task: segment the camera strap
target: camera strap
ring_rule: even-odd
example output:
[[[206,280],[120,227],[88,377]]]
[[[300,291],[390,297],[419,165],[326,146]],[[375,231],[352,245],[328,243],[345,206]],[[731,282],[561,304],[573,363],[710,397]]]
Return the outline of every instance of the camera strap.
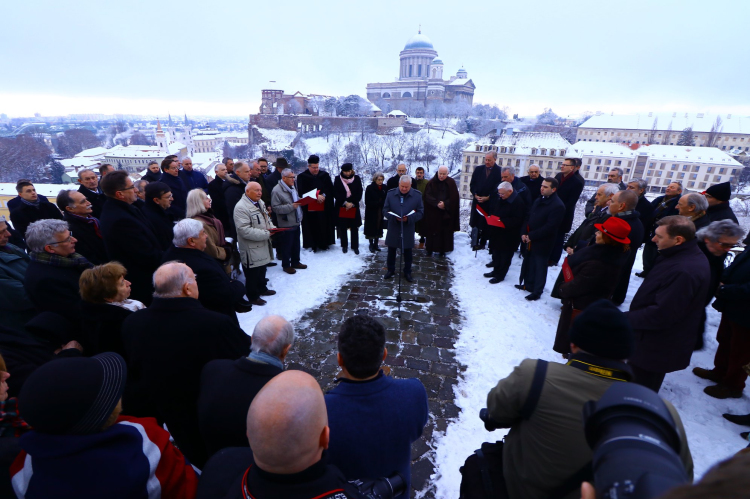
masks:
[[[579,359],[573,358],[568,361],[567,365],[583,371],[589,374],[599,377],[616,381],[620,381],[627,382],[631,380],[632,376],[626,371],[610,367],[605,367],[583,361]]]
[[[520,416],[525,420],[529,420],[536,407],[540,397],[546,376],[548,362],[541,359],[537,360],[537,361],[530,391],[525,402],[520,411]]]

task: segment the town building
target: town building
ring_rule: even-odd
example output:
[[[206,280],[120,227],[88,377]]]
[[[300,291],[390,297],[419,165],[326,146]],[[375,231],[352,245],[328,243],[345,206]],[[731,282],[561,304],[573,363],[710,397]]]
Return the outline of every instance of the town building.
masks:
[[[653,113],[629,115],[621,115],[597,113],[578,127],[576,140],[587,142],[611,142],[643,144],[677,145],[683,130],[688,127],[692,128],[696,147],[715,147],[723,151],[735,150],[750,151],[750,118],[730,114],[722,115],[710,113]]]
[[[367,99],[381,107],[383,103],[389,104],[391,109],[399,109],[408,113],[412,103],[420,103],[426,107],[430,101],[446,103],[465,103],[471,107],[476,87],[463,67],[455,75],[444,80],[444,62],[438,58],[438,54],[429,38],[420,31],[410,38],[399,55],[399,75],[395,82],[375,83],[368,83],[366,87]]]
[[[633,178],[642,178],[649,182],[648,192],[663,193],[670,182],[680,181],[685,189],[702,191],[714,184],[731,181],[739,176],[744,166],[719,148],[636,144],[579,142],[571,145],[556,133],[523,132],[495,137],[488,137],[468,145],[464,151],[459,190],[462,198],[471,199],[469,188],[471,177],[476,166],[483,164],[486,152],[497,151],[499,165],[516,167],[516,175],[527,175],[528,167],[533,164],[539,166],[543,177],[554,177],[559,171],[565,157],[582,158],[581,174],[589,186],[597,186],[607,181],[607,174],[611,168],[618,167],[622,169],[625,183]]]

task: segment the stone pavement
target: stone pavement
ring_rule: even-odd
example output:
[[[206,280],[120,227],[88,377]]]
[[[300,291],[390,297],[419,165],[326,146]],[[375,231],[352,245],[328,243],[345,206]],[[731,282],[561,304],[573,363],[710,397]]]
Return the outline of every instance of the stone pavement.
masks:
[[[392,280],[384,281],[383,276],[386,270],[386,249],[376,254],[361,252],[368,264],[362,271],[351,276],[343,286],[318,308],[309,310],[295,324],[297,340],[286,360],[288,368],[304,370],[317,378],[324,390],[332,389],[339,369],[336,358],[337,348],[336,339],[342,321],[356,314],[367,314],[379,318],[385,325],[388,354],[386,365],[390,366],[392,376],[399,378],[419,378],[425,386],[429,401],[430,417],[422,436],[412,447],[412,492],[423,490],[427,499],[435,496],[430,476],[434,471],[431,443],[433,431],[445,431],[449,419],[458,416],[459,410],[454,404],[454,388],[461,366],[456,362],[453,347],[458,335],[459,313],[456,302],[451,293],[452,272],[449,260],[426,256],[424,251],[414,249],[413,275],[414,283],[402,280],[402,300],[411,299],[416,301],[402,302],[402,310],[399,318],[397,301],[398,273]],[[332,247],[330,251],[341,251]]]

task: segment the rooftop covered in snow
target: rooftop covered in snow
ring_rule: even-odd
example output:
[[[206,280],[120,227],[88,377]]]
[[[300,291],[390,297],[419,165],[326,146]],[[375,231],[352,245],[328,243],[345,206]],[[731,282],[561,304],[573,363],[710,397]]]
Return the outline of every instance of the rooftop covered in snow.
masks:
[[[746,117],[729,114],[699,113],[645,113],[630,115],[602,114],[593,116],[578,127],[584,129],[614,129],[637,130],[651,130],[656,122],[656,130],[672,130],[679,131],[692,126],[694,132],[709,132],[719,116],[721,120],[721,133],[737,133],[750,134],[750,117]]]

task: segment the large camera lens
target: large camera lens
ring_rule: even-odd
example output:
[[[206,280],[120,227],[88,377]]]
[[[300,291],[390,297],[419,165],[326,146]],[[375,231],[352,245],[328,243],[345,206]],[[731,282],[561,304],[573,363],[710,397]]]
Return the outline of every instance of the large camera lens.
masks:
[[[594,452],[593,461],[594,480],[598,499],[621,499],[630,497],[640,499],[654,498],[674,487],[689,481],[679,454],[681,442],[672,417],[664,402],[652,390],[636,384],[616,382],[607,391],[598,402],[590,401],[584,405],[583,413],[586,439]]]

